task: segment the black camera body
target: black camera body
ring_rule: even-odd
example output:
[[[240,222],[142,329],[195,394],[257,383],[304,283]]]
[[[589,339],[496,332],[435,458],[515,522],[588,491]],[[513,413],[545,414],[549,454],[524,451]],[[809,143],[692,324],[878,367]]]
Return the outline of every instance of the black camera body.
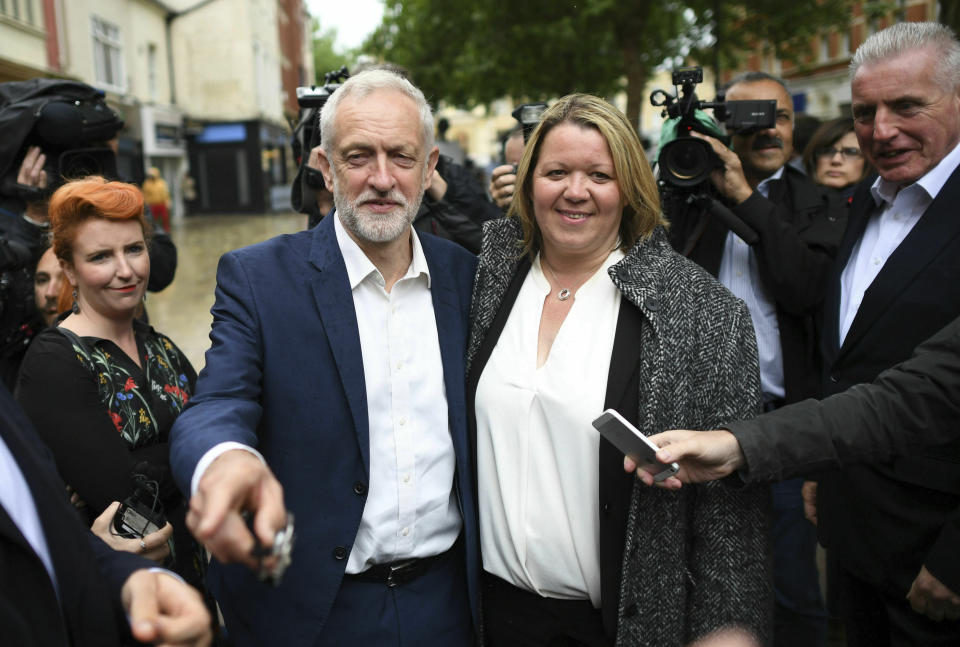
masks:
[[[124,125],[123,119],[106,103],[102,92],[79,82],[50,79],[35,79],[30,81],[0,84],[0,130],[3,134],[0,152],[0,195],[29,202],[43,200],[66,180],[91,175],[101,175],[110,179],[117,179],[116,155],[107,144]],[[19,185],[16,181],[21,162],[31,146],[38,146],[46,157],[47,189]]]
[[[317,191],[325,188],[321,171],[308,166],[310,151],[320,143],[320,114],[325,103],[349,76],[348,67],[344,66],[339,69],[325,74],[323,86],[301,86],[296,89],[297,99],[300,110],[298,122],[294,129],[291,142],[294,159],[298,161],[299,169],[292,186],[291,201],[293,208],[299,212],[308,214],[313,219],[320,220],[314,212],[316,208],[313,197],[308,191]]]
[[[134,476],[136,484],[134,492],[122,502],[114,516],[112,524],[114,532],[123,538],[141,538],[163,528],[166,524],[163,507],[159,500],[159,486],[156,481],[152,481],[139,474]]]
[[[692,131],[711,135],[696,118],[696,110],[712,109],[717,120],[725,125],[727,130],[742,135],[773,127],[776,120],[776,100],[725,101],[723,93],[718,94],[714,102],[700,101],[693,89],[703,80],[702,67],[684,67],[673,70],[672,83],[680,88],[678,95],[672,95],[661,89],[653,92],[650,97],[652,106],[663,107],[663,117],[679,119],[676,138],[664,145],[658,156],[661,181],[668,186],[685,190],[697,187],[708,179],[711,171],[722,165],[708,142],[696,138],[691,135]],[[729,144],[729,138],[721,138],[725,144]]]

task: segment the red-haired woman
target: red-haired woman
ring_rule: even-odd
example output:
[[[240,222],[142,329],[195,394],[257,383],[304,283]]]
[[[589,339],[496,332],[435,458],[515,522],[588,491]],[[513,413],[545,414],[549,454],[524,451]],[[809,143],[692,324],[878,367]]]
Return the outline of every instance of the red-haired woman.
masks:
[[[15,395],[54,454],[61,475],[87,505],[91,521],[115,501],[123,501],[139,488],[151,507],[157,502],[173,527],[172,539],[168,528],[127,541],[126,549],[160,559],[194,585],[202,586],[202,559],[183,522],[187,503],[174,484],[168,466],[168,436],[170,428],[191,394],[197,376],[186,357],[170,340],[134,317],[140,311],[151,268],[147,248],[150,231],[143,214],[143,196],[133,185],[92,177],[67,183],[53,194],[49,206],[54,251],[64,272],[58,322],[37,335],[22,364]],[[111,541],[115,548],[125,542]]]

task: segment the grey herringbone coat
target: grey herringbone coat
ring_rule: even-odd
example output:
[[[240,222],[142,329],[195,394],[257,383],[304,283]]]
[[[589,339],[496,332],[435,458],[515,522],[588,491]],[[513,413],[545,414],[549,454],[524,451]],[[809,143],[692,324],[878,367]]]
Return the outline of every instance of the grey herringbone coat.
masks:
[[[645,487],[637,482],[633,487],[627,521],[619,600],[603,602],[618,604],[616,645],[660,647],[681,646],[724,625],[749,628],[765,644],[769,637],[772,608],[772,580],[768,544],[769,497],[766,487],[731,488],[717,483],[685,487],[677,492]],[[608,270],[611,279],[624,296],[642,312],[642,325],[636,334],[640,347],[639,428],[648,435],[672,428],[713,429],[726,422],[754,416],[759,410],[760,390],[755,338],[747,307],[704,271],[673,251],[660,227],[650,237],[637,243],[624,259]],[[484,240],[474,287],[467,361],[468,372],[520,263],[520,224],[510,218],[485,223]]]

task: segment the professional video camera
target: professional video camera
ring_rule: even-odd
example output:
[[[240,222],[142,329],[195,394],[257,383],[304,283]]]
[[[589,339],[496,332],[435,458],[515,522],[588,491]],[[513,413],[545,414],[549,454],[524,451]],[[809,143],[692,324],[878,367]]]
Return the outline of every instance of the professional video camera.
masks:
[[[337,70],[326,73],[323,86],[303,86],[296,89],[298,104],[300,108],[299,120],[294,130],[291,143],[294,157],[298,162],[299,169],[292,185],[291,202],[294,209],[318,220],[325,214],[315,214],[316,207],[312,192],[324,189],[324,181],[320,171],[308,165],[310,151],[320,143],[320,113],[327,100],[349,76],[348,68],[344,66]]]
[[[0,84],[0,195],[29,202],[37,201],[46,197],[67,179],[97,174],[110,178],[117,177],[116,154],[106,144],[124,126],[124,121],[105,103],[103,92],[79,82],[51,79],[34,79],[29,81]],[[16,183],[19,167],[30,146],[38,146],[46,157],[45,169],[48,181],[45,190]]]
[[[652,105],[664,108],[662,116],[680,120],[675,123],[675,138],[662,146],[658,158],[661,181],[674,187],[687,189],[696,187],[708,179],[710,172],[722,164],[708,142],[692,137],[690,132],[695,131],[717,137],[717,133],[711,131],[703,122],[703,113],[696,112],[711,108],[718,121],[725,124],[728,130],[740,135],[747,135],[758,130],[771,128],[775,125],[776,113],[776,100],[725,101],[724,93],[719,93],[713,102],[700,101],[694,91],[695,86],[703,81],[702,67],[680,67],[672,73],[672,84],[681,88],[679,95],[672,95],[661,89],[655,90],[650,97]],[[720,137],[725,144],[729,143],[727,137]]]
[[[710,172],[724,166],[708,142],[690,135],[694,131],[714,137],[729,145],[729,136],[721,132],[718,122],[726,126],[727,131],[740,135],[747,135],[760,130],[774,127],[776,119],[776,100],[725,101],[724,93],[719,93],[713,102],[700,101],[693,88],[703,80],[702,69],[698,67],[683,67],[675,70],[672,76],[673,84],[682,88],[677,95],[672,95],[663,90],[655,90],[649,99],[654,106],[664,106],[663,116],[670,118],[664,125],[658,157],[659,183],[664,213],[671,219],[681,213],[710,214],[723,222],[746,243],[753,244],[758,240],[758,234],[742,220],[734,215],[717,197],[709,181]],[[717,120],[712,120],[703,110],[712,109]],[[701,226],[706,226],[706,219],[702,219]]]

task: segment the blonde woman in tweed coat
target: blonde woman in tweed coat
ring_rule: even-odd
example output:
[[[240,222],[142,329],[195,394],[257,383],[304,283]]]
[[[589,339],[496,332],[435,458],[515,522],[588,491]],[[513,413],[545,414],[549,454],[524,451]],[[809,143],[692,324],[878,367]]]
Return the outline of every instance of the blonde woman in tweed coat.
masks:
[[[772,596],[767,540],[767,490],[708,484],[674,491],[644,488],[623,469],[623,455],[598,436],[589,422],[607,408],[615,408],[648,435],[671,428],[715,428],[722,423],[758,413],[759,383],[755,341],[747,308],[704,271],[672,251],[665,235],[655,181],[632,128],[621,112],[603,100],[587,95],[570,95],[551,106],[532,135],[518,169],[518,190],[506,219],[487,223],[474,290],[468,357],[468,399],[476,451],[484,583],[484,633],[490,647],[550,644],[680,646],[729,627],[745,630],[763,644],[768,635]]]

